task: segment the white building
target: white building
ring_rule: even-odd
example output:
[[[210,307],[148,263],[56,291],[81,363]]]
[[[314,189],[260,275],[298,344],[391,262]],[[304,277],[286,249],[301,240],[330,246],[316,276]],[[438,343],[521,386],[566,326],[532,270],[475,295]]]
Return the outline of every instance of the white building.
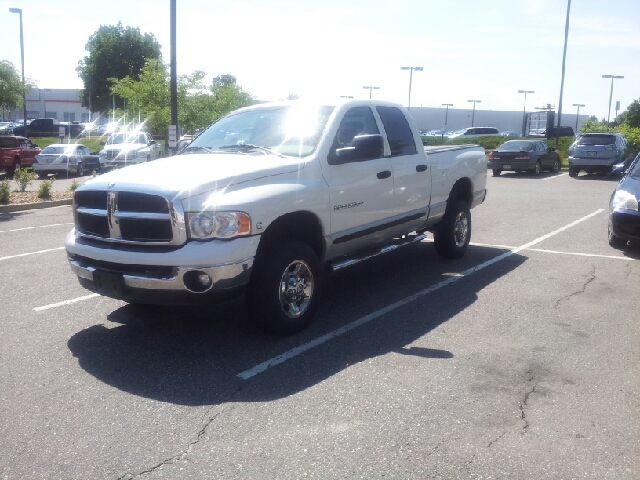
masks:
[[[27,119],[44,118],[53,118],[60,121],[69,122],[75,121],[80,122],[87,122],[91,121],[91,115],[88,109],[82,106],[77,89],[48,89],[33,89],[27,93],[26,97],[27,111]],[[8,120],[12,121],[23,118],[23,108],[10,111]]]

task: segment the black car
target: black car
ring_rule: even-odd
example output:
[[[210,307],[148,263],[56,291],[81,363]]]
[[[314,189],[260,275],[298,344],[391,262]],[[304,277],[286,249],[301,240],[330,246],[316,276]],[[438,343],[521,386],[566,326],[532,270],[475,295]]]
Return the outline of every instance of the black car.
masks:
[[[608,236],[609,244],[614,247],[624,247],[628,241],[640,241],[640,216],[638,204],[640,197],[640,154],[638,154],[628,170],[612,194],[609,205]]]
[[[548,146],[544,141],[538,140],[511,140],[504,143],[496,150],[488,155],[489,162],[487,168],[492,170],[494,176],[498,176],[504,171],[530,171],[538,175],[541,171],[546,170],[556,173],[561,169],[561,160],[554,148]]]

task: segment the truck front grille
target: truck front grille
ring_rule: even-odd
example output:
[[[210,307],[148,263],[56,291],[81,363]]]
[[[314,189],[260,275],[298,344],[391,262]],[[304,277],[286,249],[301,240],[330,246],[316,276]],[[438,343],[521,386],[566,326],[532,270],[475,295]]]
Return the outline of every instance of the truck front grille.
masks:
[[[186,242],[186,234],[184,214],[180,200],[153,193],[147,193],[106,190],[88,190],[84,191],[76,191],[74,197],[74,212],[77,235],[101,241],[151,245],[179,245]]]

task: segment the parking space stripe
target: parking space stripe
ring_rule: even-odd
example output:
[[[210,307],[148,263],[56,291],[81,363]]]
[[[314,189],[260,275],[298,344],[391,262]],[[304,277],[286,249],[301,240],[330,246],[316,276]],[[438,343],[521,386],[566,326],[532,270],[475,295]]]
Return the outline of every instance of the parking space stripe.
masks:
[[[73,225],[73,222],[67,222],[69,223],[64,223],[52,224],[40,226],[25,227],[7,230],[0,230],[0,233],[4,233],[15,232],[34,229],[41,228],[47,228],[59,226],[64,226]]]
[[[593,257],[612,259],[620,260],[633,261],[638,260],[633,258],[622,256],[591,254],[585,253],[569,252],[557,251],[541,249],[527,249],[531,251],[535,251],[544,253],[557,254],[578,256]]]
[[[92,294],[57,303],[53,304],[46,305],[41,307],[36,307],[32,309],[35,311],[42,311],[58,307],[72,304],[81,301],[86,300],[100,296],[98,293]]]
[[[57,247],[57,248],[41,250],[39,251],[24,253],[10,256],[0,257],[0,261],[15,258],[33,255],[45,253],[53,251],[63,250],[66,247]]]
[[[542,179],[544,181],[550,180],[556,178],[563,177],[561,176],[569,175],[566,173],[562,173]]]
[[[247,380],[269,369],[301,354],[332,339],[342,335],[352,330],[431,293],[456,282],[465,277],[503,260],[514,254],[533,246],[589,219],[603,212],[603,208],[592,213],[519,247],[514,248],[483,263],[459,273],[459,275],[450,277],[434,285],[394,303],[360,318],[342,327],[259,364],[237,375],[240,379]]]

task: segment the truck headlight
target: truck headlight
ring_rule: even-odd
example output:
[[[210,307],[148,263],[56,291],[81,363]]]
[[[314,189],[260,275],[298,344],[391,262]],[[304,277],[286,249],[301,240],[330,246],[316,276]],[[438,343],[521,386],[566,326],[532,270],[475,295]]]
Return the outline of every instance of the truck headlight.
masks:
[[[626,191],[622,190],[617,190],[614,195],[612,202],[612,206],[615,210],[617,208],[638,211],[638,199],[632,194]]]
[[[220,239],[228,239],[238,236],[251,234],[251,220],[248,214],[241,212],[215,212],[205,211],[198,213],[188,213],[188,221],[190,238],[197,240]]]
[[[149,151],[145,150],[141,150],[137,152],[137,156],[140,158],[146,158],[149,153]]]

